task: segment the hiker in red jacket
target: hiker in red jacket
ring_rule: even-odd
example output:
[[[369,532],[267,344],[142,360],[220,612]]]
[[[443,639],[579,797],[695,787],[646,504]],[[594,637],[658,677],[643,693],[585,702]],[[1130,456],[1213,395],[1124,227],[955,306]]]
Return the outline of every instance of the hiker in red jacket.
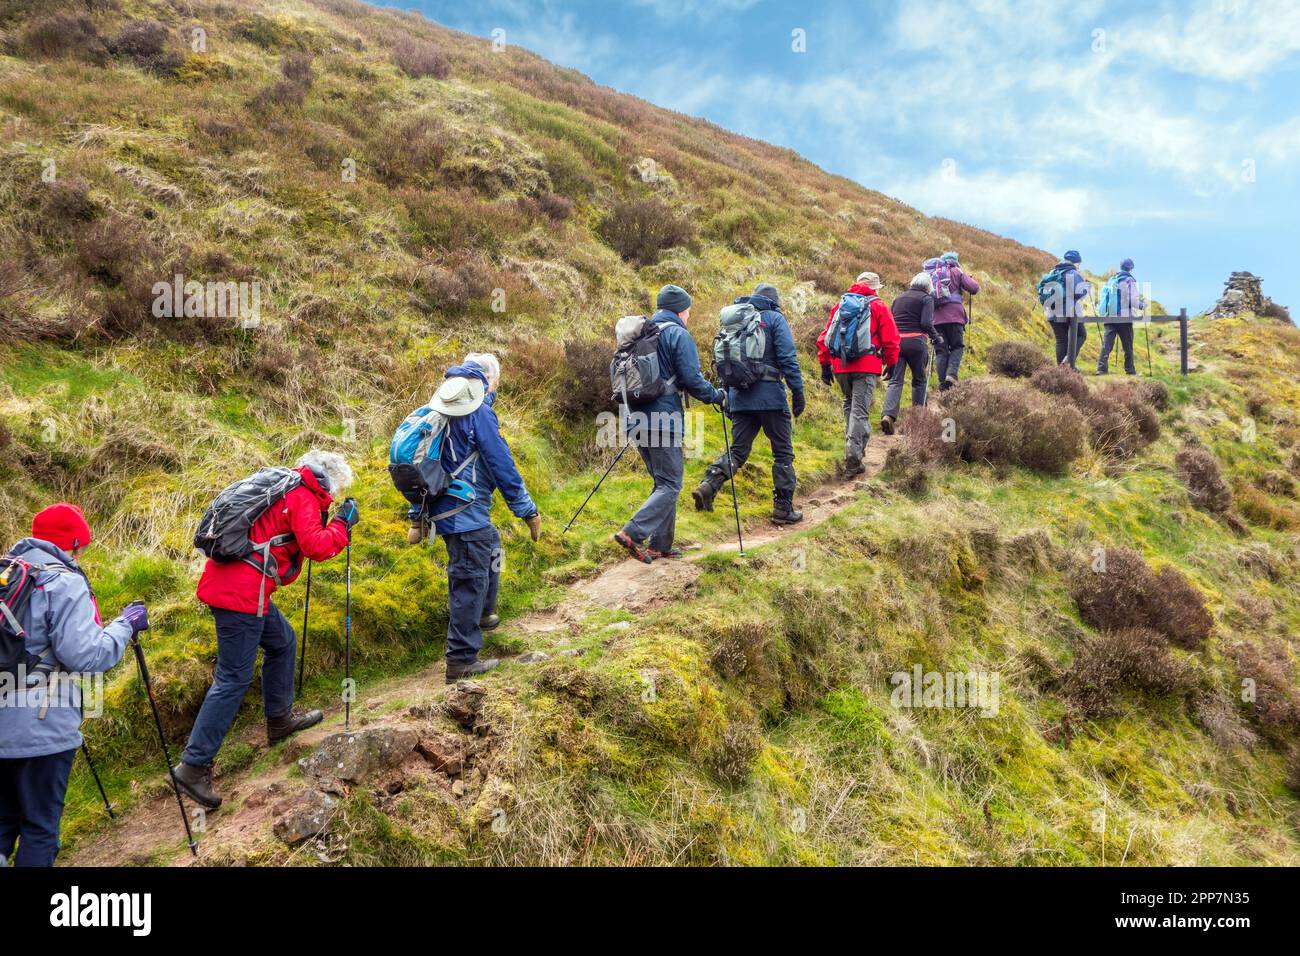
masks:
[[[829,351],[826,338],[839,307],[839,302],[832,308],[825,327],[816,341],[823,382],[830,386],[833,376],[843,392],[846,436],[845,468],[847,477],[865,472],[863,456],[870,433],[869,415],[875,390],[883,372],[896,364],[899,358],[900,336],[890,308],[874,291],[881,285],[878,275],[864,271],[846,293],[870,298],[870,339],[878,354],[866,354],[850,362],[843,362]]]
[[[268,742],[272,745],[323,720],[320,710],[304,712],[293,709],[296,638],[292,627],[270,599],[277,588],[298,579],[304,559],[320,562],[334,557],[345,549],[359,514],[354,498],[346,498],[331,521],[326,516],[335,496],[353,482],[352,469],[335,453],[313,451],[301,457],[294,468],[302,480],[255,521],[249,538],[259,544],[286,535],[286,541],[269,549],[276,563],[275,575],[265,574],[250,561],[222,562],[207,560],[196,594],[212,610],[217,630],[217,659],[214,679],[197,716],[175,776],[182,790],[199,804],[214,810],[222,799],[212,788],[212,765],[252,681],[258,648],[263,650],[262,685]]]

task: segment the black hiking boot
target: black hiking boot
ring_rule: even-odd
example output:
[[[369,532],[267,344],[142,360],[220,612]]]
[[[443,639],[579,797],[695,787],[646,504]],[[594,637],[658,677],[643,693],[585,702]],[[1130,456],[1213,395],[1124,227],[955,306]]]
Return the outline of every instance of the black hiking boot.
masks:
[[[323,713],[319,710],[304,711],[295,709],[291,709],[288,713],[276,718],[267,718],[267,731],[268,745],[273,745],[295,734],[318,724],[323,720]]]
[[[622,547],[628,551],[630,555],[643,563],[648,564],[652,563],[653,559],[647,551],[624,531],[618,531],[613,536],[613,540]]]
[[[802,521],[803,516],[802,512],[794,510],[792,502],[785,502],[779,501],[774,503],[774,507],[771,516],[772,521],[779,524],[794,524]]]
[[[895,419],[889,415],[881,418],[880,424],[881,430],[885,435],[893,435],[895,431],[894,425]]]
[[[861,459],[846,459],[844,467],[845,478],[851,478],[864,473],[866,469],[864,464]]]
[[[222,797],[212,789],[212,767],[195,767],[181,761],[172,771],[174,778],[182,793],[207,809],[216,809],[222,804]]]
[[[450,684],[462,679],[483,674],[496,668],[500,663],[499,659],[492,658],[485,660],[479,660],[468,663],[460,663],[448,662],[446,666],[445,683]]]
[[[499,615],[492,613],[482,617],[479,622],[480,630],[487,631],[493,630],[500,625],[501,619]]]
[[[697,511],[713,512],[713,502],[717,492],[708,480],[701,482],[692,492],[692,497]]]
[[[951,375],[949,375],[940,386],[940,391],[946,391],[954,387],[958,384],[957,378]]]

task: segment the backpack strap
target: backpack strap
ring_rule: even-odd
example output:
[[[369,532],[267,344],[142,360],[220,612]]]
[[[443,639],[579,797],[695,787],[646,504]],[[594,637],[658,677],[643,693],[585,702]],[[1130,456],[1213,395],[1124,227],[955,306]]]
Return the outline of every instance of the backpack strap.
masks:
[[[278,570],[278,563],[271,554],[272,548],[281,547],[294,540],[294,535],[290,532],[274,536],[261,544],[256,544],[254,553],[245,557],[243,561],[260,572],[260,579],[257,617],[265,617],[265,600],[266,580],[270,578],[275,581],[277,588],[281,586],[283,579]],[[299,561],[296,567],[291,558],[291,575],[302,567]]]

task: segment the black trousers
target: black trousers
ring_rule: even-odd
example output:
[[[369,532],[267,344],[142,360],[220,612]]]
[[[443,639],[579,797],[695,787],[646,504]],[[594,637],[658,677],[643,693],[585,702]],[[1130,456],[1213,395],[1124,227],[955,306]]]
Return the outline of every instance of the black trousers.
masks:
[[[1050,323],[1056,339],[1056,360],[1058,364],[1065,362],[1069,348],[1069,320],[1063,321],[1054,321]],[[1069,367],[1076,367],[1077,356],[1087,338],[1086,325],[1082,322],[1078,322],[1075,349],[1075,354],[1069,357]]]
[[[964,354],[964,323],[953,322],[938,324],[934,327],[940,336],[940,340],[936,345],[936,364],[940,384],[950,377],[956,380],[959,376],[960,365]]]
[[[1108,372],[1109,360],[1110,355],[1118,338],[1123,348],[1125,373],[1132,375],[1136,373],[1134,357],[1134,332],[1132,323],[1109,323],[1104,325],[1104,330],[1097,370],[1102,373]]]
[[[0,759],[0,867],[13,855],[17,843],[16,866],[51,867],[60,848],[60,826],[69,777],[78,748],[73,748],[63,752],[37,757]]]
[[[775,502],[787,504],[792,503],[796,485],[792,436],[792,419],[787,409],[758,411],[736,411],[729,414],[732,421],[731,450],[735,470],[742,468],[750,455],[753,443],[760,430],[766,435],[772,448],[773,460],[772,472]],[[707,470],[704,480],[711,485],[715,492],[721,489],[733,473],[725,451]]]

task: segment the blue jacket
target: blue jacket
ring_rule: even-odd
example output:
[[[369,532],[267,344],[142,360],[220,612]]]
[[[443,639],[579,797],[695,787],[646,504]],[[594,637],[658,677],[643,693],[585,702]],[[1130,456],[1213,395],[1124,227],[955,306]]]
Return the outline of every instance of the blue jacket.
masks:
[[[90,585],[72,557],[48,541],[25,537],[12,550],[30,562],[59,569],[40,572],[22,623],[27,633],[26,650],[60,667],[53,678],[43,674],[30,675],[24,689],[13,688],[11,678],[0,677],[0,759],[40,757],[72,750],[81,745],[82,701],[80,681],[67,677],[67,671],[82,675],[100,674],[119,662],[132,635],[132,626],[120,617],[104,628],[96,622],[97,611]]]
[[[734,303],[749,303],[759,310],[768,332],[764,363],[778,370],[784,380],[760,381],[744,389],[728,388],[728,412],[752,412],[778,410],[788,410],[786,384],[792,392],[803,392],[803,383],[792,334],[787,321],[775,302],[762,294],[738,297]]]
[[[703,375],[697,347],[678,314],[662,309],[651,315],[651,320],[660,326],[658,348],[661,367],[667,375],[675,376],[677,390],[645,404],[630,403],[628,411],[645,415],[660,414],[660,421],[667,424],[669,433],[682,434],[683,405],[681,395],[683,391],[703,402],[713,403],[720,392]],[[626,429],[631,432],[637,425],[636,420],[629,418]]]
[[[508,445],[501,434],[499,422],[493,407],[497,393],[489,392],[481,406],[469,415],[452,419],[449,428],[449,441],[444,466],[450,473],[477,449],[479,456],[460,476],[473,486],[477,498],[467,509],[435,523],[437,534],[460,533],[477,530],[489,526],[493,491],[499,490],[515,517],[526,518],[539,513],[518,470]],[[450,367],[445,376],[477,377],[487,386],[486,376],[476,364]],[[437,506],[440,511],[450,503],[445,497]]]

